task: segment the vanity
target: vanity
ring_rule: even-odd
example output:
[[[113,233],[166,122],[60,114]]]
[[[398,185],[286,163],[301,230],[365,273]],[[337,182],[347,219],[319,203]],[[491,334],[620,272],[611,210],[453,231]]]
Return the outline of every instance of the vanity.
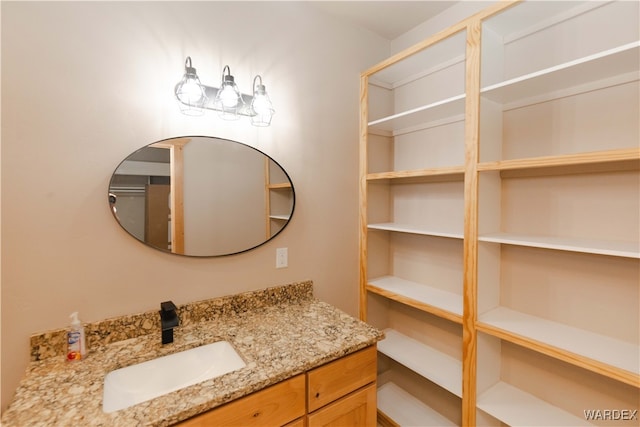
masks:
[[[299,426],[320,427],[334,424],[349,426],[374,426],[376,422],[376,346],[372,345],[364,349],[279,383],[178,424],[182,427],[201,427],[214,425],[235,426]]]
[[[181,324],[175,331],[174,343],[161,345],[158,311],[153,311],[85,325],[90,351],[84,361],[64,362],[63,330],[34,335],[32,339],[32,360],[11,404],[1,419],[5,427],[31,425],[159,426],[252,425],[322,426],[337,422],[350,425],[376,425],[376,343],[383,338],[382,332],[313,297],[313,283],[308,281],[178,306]],[[105,412],[103,406],[104,377],[112,371],[219,341],[228,341],[244,361],[245,367],[117,411]]]

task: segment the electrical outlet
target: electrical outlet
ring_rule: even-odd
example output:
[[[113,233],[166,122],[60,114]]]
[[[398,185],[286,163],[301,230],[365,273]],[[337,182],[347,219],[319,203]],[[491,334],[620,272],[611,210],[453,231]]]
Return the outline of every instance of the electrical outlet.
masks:
[[[276,251],[276,268],[286,268],[288,265],[288,249],[286,248],[277,248]]]

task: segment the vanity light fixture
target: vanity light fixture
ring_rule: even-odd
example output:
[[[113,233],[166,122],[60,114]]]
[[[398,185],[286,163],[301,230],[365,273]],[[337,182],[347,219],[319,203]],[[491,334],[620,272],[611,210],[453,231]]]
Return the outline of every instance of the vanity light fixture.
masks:
[[[275,111],[267,93],[265,87],[262,83],[262,79],[260,75],[258,75],[254,78],[253,85],[253,98],[250,107],[253,115],[251,115],[251,123],[255,126],[265,127],[270,125],[272,117]],[[259,78],[259,83],[256,87],[256,82]]]
[[[253,95],[248,95],[240,92],[228,65],[223,68],[221,84],[219,88],[207,86],[201,83],[191,62],[191,58],[187,57],[185,64],[185,73],[182,79],[175,87],[175,93],[180,109],[184,114],[193,115],[202,115],[205,109],[217,111],[221,118],[228,120],[237,120],[241,115],[249,117],[252,125],[262,127],[270,125],[272,117],[275,111],[264,86],[260,74],[255,77],[253,83]]]
[[[204,87],[202,86],[196,73],[196,69],[192,67],[191,58],[187,57],[185,64],[185,73],[182,79],[175,87],[175,94],[179,102],[180,109],[183,114],[198,116],[204,114],[204,106],[208,101]]]
[[[230,73],[230,68],[227,64],[223,70],[220,88],[217,93],[214,102],[215,109],[219,111],[220,117],[226,120],[235,120],[239,118],[238,113],[244,106],[244,102],[237,86],[235,83],[234,78]]]

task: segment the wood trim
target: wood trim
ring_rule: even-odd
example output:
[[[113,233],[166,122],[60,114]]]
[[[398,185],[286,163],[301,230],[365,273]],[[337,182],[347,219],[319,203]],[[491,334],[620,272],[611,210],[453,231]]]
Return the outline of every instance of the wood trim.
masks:
[[[367,321],[367,263],[368,227],[367,198],[368,184],[367,182],[368,170],[368,76],[362,76],[360,80],[360,105],[359,169],[359,252],[359,316],[361,320]]]
[[[439,176],[450,176],[454,182],[457,178],[462,179],[465,169],[463,166],[455,166],[453,167],[445,167],[414,170],[375,173],[367,174],[365,178],[369,181],[390,179],[397,180],[402,180],[418,178],[423,178]]]
[[[522,159],[496,161],[492,162],[485,162],[478,164],[478,171],[501,171],[521,169],[543,168],[559,166],[564,167],[572,165],[602,164],[616,162],[620,162],[640,159],[640,148],[623,149],[611,150],[583,153],[551,156],[546,156]]]
[[[502,0],[497,3],[484,9],[477,13],[435,34],[375,65],[362,73],[363,77],[372,75],[391,65],[396,63],[437,43],[446,38],[466,29],[468,25],[478,23],[482,20],[492,16],[522,1],[523,0]]]
[[[290,183],[278,183],[274,184],[269,184],[269,189],[289,189],[292,187]]]
[[[385,427],[401,427],[400,425],[395,422],[388,416],[383,412],[379,410],[377,412],[377,422],[380,426]]]
[[[619,368],[561,349],[555,347],[548,344],[527,338],[517,334],[512,333],[496,327],[478,322],[476,328],[480,331],[504,340],[538,352],[554,358],[619,381],[628,384],[637,388],[640,387],[640,376],[632,372]]]
[[[478,178],[477,165],[479,156],[478,147],[480,127],[479,123],[480,105],[480,52],[482,29],[482,25],[479,19],[471,22],[467,28],[466,70],[465,85],[467,93],[465,100],[465,146],[464,217],[463,274],[463,291],[462,384],[462,425],[472,426],[476,424],[476,402],[477,332],[475,328],[477,317],[477,266],[478,248],[477,244],[478,232]]]
[[[269,239],[271,236],[271,223],[270,214],[271,210],[270,201],[270,191],[271,187],[270,178],[270,171],[269,158],[265,156],[264,163],[265,203],[265,231],[266,239]]]
[[[183,151],[184,147],[189,140],[179,144],[174,144],[170,147],[171,193],[170,201],[171,205],[171,227],[172,243],[171,250],[173,253],[184,254],[184,159],[184,155]]]
[[[405,305],[410,306],[424,312],[430,313],[458,324],[462,324],[462,317],[456,314],[434,306],[388,291],[375,286],[371,284],[367,284],[367,290],[371,292],[392,300],[397,301]]]

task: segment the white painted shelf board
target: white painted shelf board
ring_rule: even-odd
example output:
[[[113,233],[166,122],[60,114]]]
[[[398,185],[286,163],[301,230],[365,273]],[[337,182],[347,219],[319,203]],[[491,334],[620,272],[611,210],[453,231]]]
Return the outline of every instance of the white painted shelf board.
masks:
[[[542,93],[551,93],[571,87],[574,87],[628,73],[638,73],[638,66],[640,58],[640,41],[636,41],[582,58],[528,74],[480,89],[482,96],[497,102],[508,104],[518,101],[538,96]]]
[[[395,294],[444,310],[462,317],[463,304],[462,296],[454,293],[445,291],[431,286],[391,276],[384,276],[370,281],[369,283],[376,287]]]
[[[503,45],[514,41],[563,22],[612,2],[611,0],[599,1],[579,1],[575,0],[566,2],[556,1],[541,2],[533,1],[522,2],[517,7],[511,8],[484,21],[484,25],[503,39]]]
[[[392,329],[385,329],[385,339],[378,342],[378,351],[427,379],[459,397],[462,397],[462,362],[427,345],[404,335]]]
[[[533,425],[540,426],[581,426],[592,425],[583,418],[577,417],[524,391],[504,382],[499,382],[477,397],[477,407],[490,415],[507,424],[513,426]]]
[[[269,216],[271,219],[284,220],[289,220],[290,218],[290,216],[288,215],[271,215]]]
[[[504,307],[499,307],[480,315],[478,321],[482,324],[486,324],[525,338],[545,344],[618,368],[640,375],[640,346],[631,343],[541,318],[523,313]]]
[[[438,237],[452,238],[457,239],[463,239],[463,233],[440,231],[429,228],[412,225],[395,223],[375,223],[367,225],[369,229],[389,231],[422,235]]]
[[[407,128],[418,126],[421,124],[438,121],[450,117],[457,116],[464,112],[465,94],[462,94],[428,104],[406,111],[372,121],[367,124],[374,130],[395,131],[400,131]]]
[[[612,241],[606,240],[548,236],[525,235],[506,233],[491,233],[478,236],[479,241],[549,249],[585,253],[632,258],[640,258],[640,243],[632,242]]]
[[[377,408],[400,426],[455,426],[455,424],[392,382],[388,382],[377,389]]]
[[[382,82],[384,86],[391,88],[396,88],[432,72],[442,69],[443,64],[457,63],[463,61],[465,56],[466,40],[466,31],[461,31],[453,35],[419,51],[410,56],[391,64],[371,75],[370,78],[376,82]]]

